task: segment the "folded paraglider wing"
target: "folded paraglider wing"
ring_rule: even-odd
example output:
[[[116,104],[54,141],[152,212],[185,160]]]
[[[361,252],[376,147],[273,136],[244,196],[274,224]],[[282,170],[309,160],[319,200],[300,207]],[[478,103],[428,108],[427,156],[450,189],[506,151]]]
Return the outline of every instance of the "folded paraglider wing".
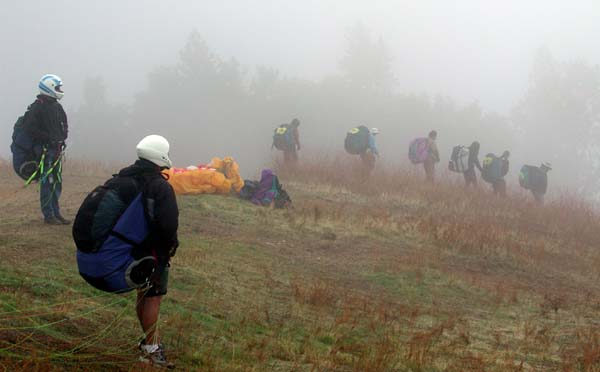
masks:
[[[223,159],[217,158],[213,158],[208,165],[195,167],[181,168],[172,168],[163,172],[169,176],[169,182],[177,194],[203,194],[208,193],[227,194],[234,190],[237,194],[243,186],[243,181],[239,174],[239,166],[230,156]]]

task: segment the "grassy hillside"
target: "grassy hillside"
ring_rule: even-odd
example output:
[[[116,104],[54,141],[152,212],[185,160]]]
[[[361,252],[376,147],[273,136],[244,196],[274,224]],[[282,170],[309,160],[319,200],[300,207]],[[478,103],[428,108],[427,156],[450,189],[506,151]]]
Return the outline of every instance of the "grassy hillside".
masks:
[[[181,370],[306,371],[318,370],[403,371],[518,371],[525,370],[600,371],[600,235],[600,218],[584,203],[567,198],[538,209],[521,195],[506,201],[495,200],[483,191],[467,193],[452,184],[423,187],[410,172],[379,172],[368,180],[350,171],[353,165],[330,161],[325,164],[308,164],[292,174],[282,174],[282,181],[294,200],[295,209],[284,211],[261,209],[231,196],[179,196],[181,213],[180,248],[172,266],[169,293],[164,300],[160,325],[168,355]],[[39,215],[35,186],[24,191],[10,168],[3,164],[0,175],[0,370],[140,370],[135,345],[141,335],[134,313],[134,294],[110,295],[92,289],[78,275],[69,227],[44,226]],[[85,194],[111,173],[99,167],[68,164],[63,201],[66,216],[73,216]]]

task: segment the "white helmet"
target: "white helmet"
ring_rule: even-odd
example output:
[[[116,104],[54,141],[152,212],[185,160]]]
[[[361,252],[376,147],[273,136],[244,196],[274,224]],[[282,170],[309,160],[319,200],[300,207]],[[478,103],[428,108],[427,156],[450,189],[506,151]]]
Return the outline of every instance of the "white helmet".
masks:
[[[61,78],[56,75],[51,74],[47,74],[42,77],[38,85],[41,94],[58,99],[59,100],[64,96],[64,92],[62,90],[62,86],[63,84]]]
[[[543,162],[540,167],[543,168],[545,168],[547,171],[552,170],[552,164],[548,162]]]
[[[150,135],[145,137],[137,144],[136,148],[138,157],[149,161],[162,168],[172,168],[172,163],[169,157],[169,150],[170,146],[167,140],[163,137],[159,135]]]
[[[372,135],[376,135],[380,133],[379,129],[377,128],[372,128],[371,127],[370,132]]]

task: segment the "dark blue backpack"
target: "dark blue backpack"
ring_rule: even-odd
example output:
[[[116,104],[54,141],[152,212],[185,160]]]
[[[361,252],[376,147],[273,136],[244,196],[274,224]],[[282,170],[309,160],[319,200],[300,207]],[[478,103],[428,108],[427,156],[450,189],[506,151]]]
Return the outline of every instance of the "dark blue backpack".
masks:
[[[85,199],[78,212],[73,225],[73,235],[77,248],[77,261],[80,274],[88,283],[98,289],[109,292],[124,292],[147,285],[157,273],[157,260],[153,255],[140,255],[140,248],[150,233],[149,220],[145,205],[144,193],[139,181],[131,177],[120,177],[116,176],[103,185],[96,188]]]
[[[10,147],[12,154],[13,167],[18,176],[27,181],[35,180],[39,178],[38,170],[40,161],[40,154],[36,154],[34,150],[34,143],[32,138],[26,131],[24,127],[24,120],[27,113],[24,115],[19,117],[13,127],[12,142]]]
[[[244,185],[240,191],[239,196],[242,199],[246,200],[250,200],[254,194],[259,188],[260,184],[258,181],[250,180],[244,180]]]

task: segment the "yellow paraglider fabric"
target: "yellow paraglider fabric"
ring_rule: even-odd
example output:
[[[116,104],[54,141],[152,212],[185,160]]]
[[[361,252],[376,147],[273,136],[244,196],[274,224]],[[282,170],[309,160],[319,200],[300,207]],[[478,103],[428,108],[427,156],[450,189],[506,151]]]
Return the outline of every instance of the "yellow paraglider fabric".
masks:
[[[215,158],[208,165],[188,168],[172,168],[163,172],[169,176],[169,182],[177,194],[203,194],[207,193],[228,194],[233,190],[238,193],[244,185],[243,180],[239,174],[239,166],[230,156],[223,159]]]

